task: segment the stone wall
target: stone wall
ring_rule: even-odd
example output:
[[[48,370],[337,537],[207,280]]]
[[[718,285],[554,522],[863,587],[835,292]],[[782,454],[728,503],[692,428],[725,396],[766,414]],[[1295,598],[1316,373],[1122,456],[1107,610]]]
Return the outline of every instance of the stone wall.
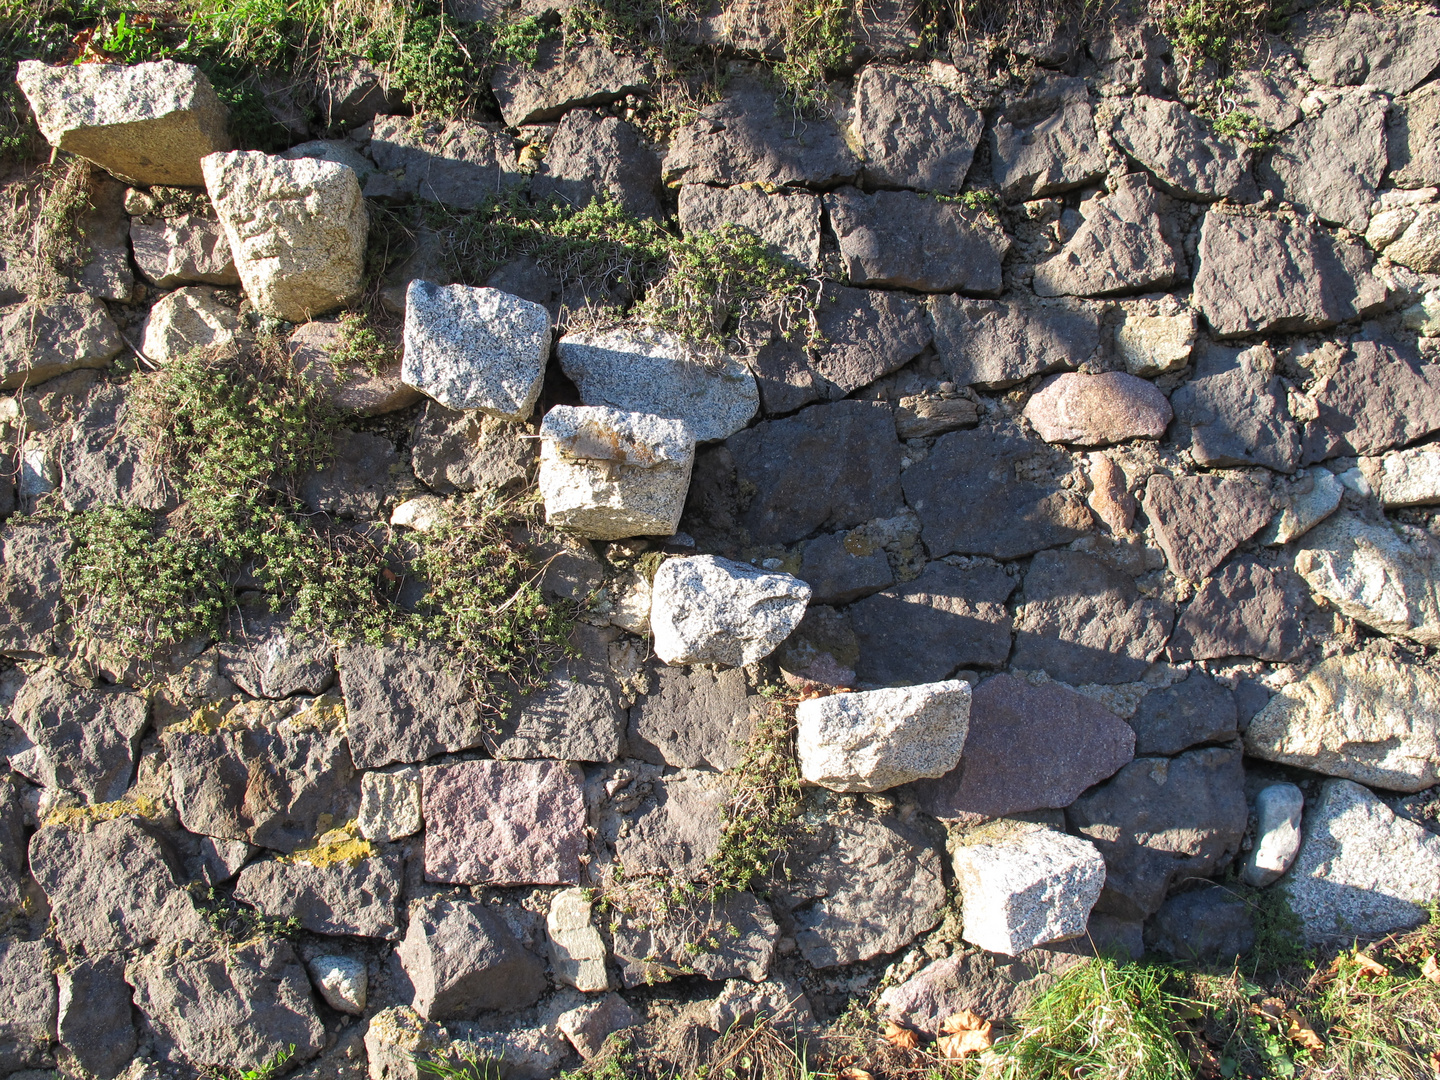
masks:
[[[203,76],[178,64],[20,70],[50,142],[94,162],[88,263],[65,294],[41,299],[3,278],[0,655],[8,769],[0,780],[0,1076],[51,1067],[131,1080],[258,1067],[289,1049],[304,1078],[417,1077],[417,1060],[473,1052],[524,1078],[572,1068],[619,1028],[674,1062],[745,1016],[824,1025],[860,999],[929,1033],[960,1007],[1003,1021],[1085,954],[1224,957],[1249,948],[1251,890],[1283,890],[1314,946],[1415,926],[1440,893],[1440,680],[1430,649],[1440,642],[1440,199],[1440,15],[1304,12],[1226,82],[1148,23],[1120,20],[1004,52],[961,39],[928,53],[914,25],[881,3],[828,112],[797,114],[765,78],[779,39],[727,12],[691,29],[731,70],[719,98],[654,146],[636,124],[656,73],[594,41],[494,76],[501,123],[374,114],[396,105],[366,82],[344,103],[353,133],[272,156],[230,152],[222,111]],[[237,605],[228,630],[146,679],[63,631],[64,513],[118,505],[168,513],[176,500],[125,419],[129,389],[116,358],[162,364],[195,348],[251,348],[261,319],[284,320],[296,365],[354,419],[302,498],[343,529],[427,529],[446,499],[538,488],[568,541],[547,553],[546,596],[581,604],[570,657],[494,726],[440,649],[333,641],[284,617]],[[735,223],[809,277],[810,310],[796,325],[760,304],[721,355],[622,317],[586,323],[584,299],[531,259],[503,265],[482,288],[450,287],[434,233],[382,282],[381,298],[404,323],[404,363],[378,372],[332,365],[342,334],[330,313],[358,299],[369,218],[417,202],[464,210],[501,191],[580,203],[600,193],[693,235]],[[713,866],[730,809],[744,798],[746,743],[778,715],[795,717],[804,824],[762,890],[676,899],[669,888]]]

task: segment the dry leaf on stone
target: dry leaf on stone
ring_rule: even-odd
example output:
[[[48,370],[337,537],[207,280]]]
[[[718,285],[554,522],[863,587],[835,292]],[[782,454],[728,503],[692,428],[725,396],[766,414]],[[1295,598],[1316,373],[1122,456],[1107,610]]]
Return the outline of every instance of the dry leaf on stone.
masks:
[[[1437,962],[1436,958],[1433,953],[1425,957],[1421,967],[1421,975],[1426,979],[1432,982],[1440,983],[1440,962]]]
[[[919,1044],[919,1037],[917,1033],[892,1021],[888,1021],[885,1027],[883,1038],[897,1049],[910,1050],[916,1049]]]

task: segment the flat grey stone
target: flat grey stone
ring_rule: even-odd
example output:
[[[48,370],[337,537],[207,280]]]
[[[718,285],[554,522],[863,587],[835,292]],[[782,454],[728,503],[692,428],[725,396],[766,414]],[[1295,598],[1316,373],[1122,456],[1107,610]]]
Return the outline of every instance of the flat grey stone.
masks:
[[[349,645],[340,649],[337,655],[341,689],[344,696],[350,752],[358,769],[373,768],[397,762],[418,762],[439,754],[481,746],[486,730],[463,677],[433,649],[392,646]]]
[[[401,116],[376,117],[367,151],[380,172],[366,179],[365,197],[398,197],[409,196],[462,210],[473,209],[489,199],[524,187],[528,179],[519,169],[515,140],[503,131],[464,119],[430,120]]]
[[[240,282],[224,231],[217,220],[188,214],[172,217],[132,221],[129,231],[135,262],[146,279],[157,288],[168,289],[187,284],[208,284],[222,286],[237,286]]]
[[[1098,315],[1091,309],[1074,305],[1037,303],[1024,300],[985,301],[940,295],[929,300],[936,350],[956,384],[1002,387],[1017,383],[1033,375],[1075,368],[1090,359],[1100,347]]]
[[[145,696],[117,688],[91,689],[75,685],[48,666],[26,680],[15,699],[11,717],[35,746],[39,776],[45,787],[77,793],[88,805],[118,800],[130,786],[139,750],[139,740],[148,725],[149,712]]]
[[[96,298],[81,294],[72,294],[49,299],[13,304],[0,309],[0,389],[32,386],[80,368],[103,369],[122,350],[123,343],[116,326],[104,304]]]
[[[839,396],[847,395],[906,365],[931,343],[932,331],[924,306],[918,301],[900,294],[826,283],[822,288],[814,316],[817,335],[811,339],[809,368],[839,390]]]
[[[879,999],[884,1016],[930,1035],[939,1034],[944,1020],[965,1009],[989,1020],[1003,1022],[1018,1017],[1051,986],[1062,972],[1085,962],[1082,958],[1063,952],[1037,948],[1014,958],[998,956],[980,950],[961,952],[933,961],[907,980],[884,990]]]
[[[57,455],[61,476],[59,497],[69,511],[86,511],[108,506],[125,506],[137,509],[166,510],[175,507],[177,495],[145,447],[143,438],[135,438],[133,425],[127,425],[128,407],[124,387],[100,382],[77,406],[72,420],[62,430]]]
[[[863,179],[868,187],[899,187],[954,195],[962,189],[984,127],[984,117],[956,91],[922,78],[907,78],[885,67],[866,66],[856,79],[853,127],[864,157]]]
[[[1299,615],[1307,598],[1302,583],[1286,570],[1269,569],[1248,558],[1239,558],[1203,584],[1178,621],[1169,646],[1171,656],[1181,659],[1209,660],[1233,656],[1247,656],[1279,663],[1297,658],[1307,644]]]
[[[26,941],[0,938],[0,1068],[15,1076],[42,1076],[46,1073],[25,1074],[18,1071],[33,1067],[37,1069],[53,1064],[52,1050],[56,1032],[57,1014],[56,978],[52,971],[57,959],[47,941]]]
[[[608,648],[620,635],[614,628],[596,628],[577,622],[569,640],[575,654],[566,656],[547,677],[544,687],[520,698],[506,717],[500,720],[492,745],[493,755],[502,759],[552,758],[586,762],[610,762],[620,757],[625,744],[626,710],[621,706],[619,688],[609,667]]]
[[[766,979],[779,935],[771,909],[749,892],[731,892],[716,900],[703,900],[671,906],[668,910],[652,910],[644,903],[646,893],[637,892],[635,901],[621,903],[612,933],[614,958],[619,966],[622,984],[627,988],[673,980],[676,976],[694,974],[716,982],[740,977],[758,983]],[[649,896],[650,906],[658,898]]]
[[[1387,144],[1388,165],[1392,182],[1399,188],[1415,188],[1440,185],[1440,86],[1431,85],[1420,89],[1405,98],[1392,101],[1388,117]]]
[[[278,699],[301,693],[315,695],[328,690],[335,681],[334,647],[323,634],[303,630],[267,610],[236,606],[229,615],[227,639],[216,646],[220,672],[251,696]]]
[[[524,427],[477,411],[457,411],[433,401],[427,403],[414,428],[412,439],[412,463],[417,479],[444,496],[459,491],[499,491],[525,484],[534,474],[537,457],[535,440],[521,437],[528,433]]]
[[[1320,432],[1307,439],[1305,460],[1319,460],[1340,454],[1372,455],[1413,442],[1440,429],[1440,373],[1431,365],[1423,364],[1413,348],[1398,342],[1360,340],[1349,343],[1335,369],[1316,381],[1309,392],[1319,407]]]
[[[420,392],[402,382],[399,356],[377,370],[347,357],[353,330],[341,322],[312,321],[295,328],[286,342],[297,374],[313,388],[339,412],[370,416],[387,414],[408,407],[420,399]]]
[[[1375,192],[1387,168],[1386,125],[1386,98],[1358,91],[1337,95],[1320,111],[1282,134],[1261,175],[1271,182],[1278,181],[1277,195],[1304,210],[1312,211],[1323,221],[1344,226],[1358,233],[1366,231]]]
[[[629,122],[585,109],[575,109],[563,115],[531,184],[531,196],[538,202],[556,201],[579,208],[598,197],[607,196],[635,217],[654,217],[659,215],[660,163],[654,151],[644,144],[639,131]]]
[[[1278,359],[1265,345],[1242,350],[1212,344],[1201,351],[1192,378],[1174,392],[1170,400],[1181,423],[1189,425],[1190,450],[1199,464],[1209,467],[1261,464],[1283,474],[1293,472],[1301,452],[1300,431],[1289,409],[1287,387],[1278,374]]]
[[[1139,95],[1116,106],[1110,117],[1111,135],[1123,151],[1153,174],[1161,186],[1177,196],[1212,202],[1230,196],[1248,179],[1251,151],[1236,140],[1214,137],[1203,122],[1180,103]]]
[[[719,850],[724,809],[733,798],[730,782],[717,773],[686,769],[653,780],[650,792],[636,810],[622,818],[614,813],[602,833],[613,846],[615,857],[627,874],[665,874],[687,879],[698,875]],[[622,819],[629,823],[621,829]]]
[[[992,132],[992,171],[1007,201],[1018,202],[1081,187],[1101,177],[1105,171],[1104,146],[1096,130],[1085,84],[1081,79],[1052,76],[1045,80],[1021,109],[1009,110],[995,123]]]
[[[1237,735],[1237,708],[1230,690],[1197,668],[1182,680],[1168,687],[1151,690],[1143,698],[1129,722],[1136,732],[1135,753],[1141,756],[1160,755],[1171,756],[1198,744],[1231,742]]]
[[[574,108],[612,103],[630,94],[646,90],[654,75],[649,63],[593,43],[568,48],[553,42],[542,46],[537,64],[513,63],[500,65],[491,77],[490,83],[506,125],[512,128],[557,118]]]
[[[1110,192],[1081,203],[1082,223],[1058,254],[1036,266],[1032,285],[1037,296],[1107,296],[1149,291],[1170,286],[1183,277],[1186,269],[1181,252],[1181,236],[1166,217],[1165,199],[1154,192],[1143,174],[1129,174],[1112,183]]]
[[[136,1050],[138,1041],[132,1016],[132,992],[124,980],[124,963],[120,957],[106,957],[73,964],[58,974],[58,1030],[60,1043],[86,1071],[107,1080],[116,1076],[128,1065]]]
[[[402,460],[391,441],[383,436],[341,428],[335,434],[331,458],[323,468],[305,473],[297,488],[300,499],[311,511],[362,521],[377,521],[386,519]]]
[[[1211,887],[1183,893],[1168,900],[1156,914],[1148,928],[1147,944],[1160,954],[1182,961],[1231,961],[1250,952],[1254,948],[1256,933],[1249,906],[1244,899],[1223,888]]]
[[[886,553],[859,531],[825,534],[805,544],[797,576],[812,587],[811,603],[823,604],[846,604],[889,587],[895,580]]]
[[[675,667],[657,663],[652,670],[653,688],[630,707],[625,755],[655,764],[689,769],[702,768],[724,771],[739,766],[750,735],[753,712],[765,707],[761,699],[751,692],[742,669],[715,669],[707,666]]]
[[[1329,10],[1305,14],[1290,28],[1307,71],[1319,82],[1340,85],[1370,84],[1391,95],[1403,94],[1427,79],[1440,63],[1440,20],[1431,12],[1373,14],[1367,11]]]
[[[818,264],[821,250],[820,197],[802,192],[768,192],[756,187],[715,187],[688,183],[679,187],[678,214],[681,230],[687,235],[716,233],[726,226],[735,226],[753,235],[772,254],[803,268],[812,268]]]
[[[253,862],[240,871],[233,896],[274,918],[297,918],[303,928],[316,934],[356,936],[392,940],[400,938],[399,912],[404,870],[398,852],[383,852],[353,861],[342,860],[318,866],[298,858],[293,862],[270,859]]]
[[[1219,472],[1194,476],[1171,477],[1157,474],[1148,480],[1142,505],[1173,573],[1188,580],[1199,580],[1212,572],[1236,546],[1258,533],[1276,512],[1267,486],[1248,478],[1232,478]]]

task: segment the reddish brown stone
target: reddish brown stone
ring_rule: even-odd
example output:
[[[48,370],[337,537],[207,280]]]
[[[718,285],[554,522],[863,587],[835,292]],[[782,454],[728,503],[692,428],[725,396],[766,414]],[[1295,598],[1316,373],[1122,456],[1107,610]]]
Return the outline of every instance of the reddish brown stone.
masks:
[[[1163,435],[1173,415],[1170,402],[1160,390],[1145,380],[1123,372],[1106,372],[1094,375],[1066,373],[1053,377],[1031,397],[1023,414],[1046,442],[1060,442],[1091,446],[1107,445],[1141,437],[1157,439]]]
[[[1234,548],[1264,527],[1275,512],[1268,487],[1243,479],[1231,479],[1214,473],[1187,477],[1152,476],[1147,483],[1143,506],[1173,573],[1182,578],[1196,581],[1213,571]]]

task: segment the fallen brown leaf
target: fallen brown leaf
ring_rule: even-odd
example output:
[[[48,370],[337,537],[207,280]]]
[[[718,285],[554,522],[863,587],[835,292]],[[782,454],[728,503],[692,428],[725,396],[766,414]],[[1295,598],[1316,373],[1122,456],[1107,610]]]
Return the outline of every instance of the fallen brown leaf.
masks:
[[[1429,1060],[1432,1070],[1435,1074],[1438,1080],[1440,1080],[1440,1051],[1432,1051]]]
[[[1438,963],[1434,954],[1430,954],[1425,957],[1421,967],[1421,975],[1428,980],[1436,983],[1440,983],[1440,961]]]
[[[962,1010],[946,1018],[942,1023],[940,1029],[941,1034],[953,1034],[961,1032],[984,1030],[989,1031],[991,1023],[970,1010]]]
[[[993,1043],[990,1029],[991,1025],[986,1023],[982,1029],[966,1030],[951,1034],[943,1035],[938,1038],[936,1046],[938,1055],[947,1059],[962,1059],[972,1053],[978,1053],[988,1049]]]
[[[1305,1019],[1301,1013],[1293,1009],[1286,1009],[1283,1017],[1288,1023],[1286,1034],[1291,1040],[1304,1049],[1315,1051],[1323,1050],[1324,1045],[1323,1041]]]
[[[875,1080],[873,1074],[862,1068],[851,1066],[840,1070],[836,1080]]]
[[[919,1037],[917,1033],[892,1021],[887,1021],[883,1035],[884,1039],[897,1049],[912,1050],[918,1048],[919,1042]]]
[[[1384,965],[1362,953],[1356,952],[1353,958],[1358,967],[1361,977],[1375,978],[1389,976],[1390,970]]]

